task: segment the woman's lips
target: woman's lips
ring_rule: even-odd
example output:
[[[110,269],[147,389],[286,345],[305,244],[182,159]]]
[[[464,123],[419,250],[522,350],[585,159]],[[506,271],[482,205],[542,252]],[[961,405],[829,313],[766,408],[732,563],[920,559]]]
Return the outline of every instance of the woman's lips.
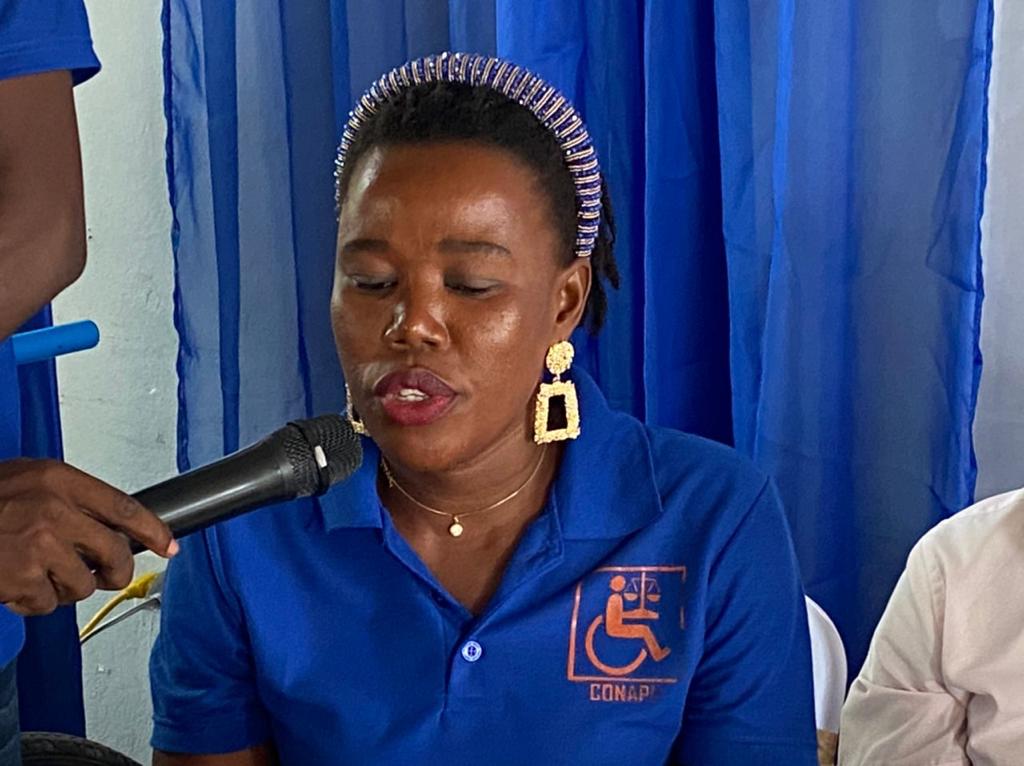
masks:
[[[374,394],[380,402],[385,414],[393,421],[402,426],[420,426],[430,424],[446,414],[457,397],[457,393],[445,382],[429,371],[418,368],[414,368],[391,373],[382,378],[374,388]]]

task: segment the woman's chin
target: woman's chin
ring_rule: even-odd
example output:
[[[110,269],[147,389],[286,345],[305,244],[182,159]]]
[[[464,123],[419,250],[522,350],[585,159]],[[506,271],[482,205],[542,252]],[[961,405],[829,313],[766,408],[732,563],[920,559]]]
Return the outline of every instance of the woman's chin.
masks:
[[[427,473],[442,472],[467,461],[473,454],[471,446],[464,433],[435,424],[431,426],[406,426],[390,423],[372,430],[374,439],[384,455],[389,461],[399,464],[408,470]]]
[[[519,418],[512,418],[515,425],[507,425],[508,418],[493,411],[474,411],[469,408],[453,407],[442,416],[424,425],[413,425],[389,417],[384,409],[375,409],[368,425],[375,442],[388,460],[407,470],[425,473],[441,473],[468,466],[482,459],[494,457],[496,453],[515,454],[514,448],[510,453],[508,448],[515,444],[532,441]]]

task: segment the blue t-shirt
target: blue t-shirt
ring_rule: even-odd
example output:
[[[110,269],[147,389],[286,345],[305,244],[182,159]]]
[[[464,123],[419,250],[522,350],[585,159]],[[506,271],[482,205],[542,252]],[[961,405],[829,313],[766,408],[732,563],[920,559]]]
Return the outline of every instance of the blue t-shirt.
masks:
[[[83,82],[99,70],[99,63],[93,50],[85,8],[81,0],[0,0],[0,80],[20,76],[56,70],[71,70],[74,83]],[[20,408],[16,369],[9,341],[0,345],[0,460],[20,455]],[[9,663],[19,652],[24,640],[24,628],[20,618],[0,605],[0,668]]]
[[[0,0],[0,79],[57,70],[71,70],[75,84],[83,82],[99,70],[100,64],[93,50],[86,12],[82,0]]]
[[[476,617],[450,596],[397,532],[375,491],[379,454],[368,440],[363,465],[353,478],[318,499],[285,504],[233,520],[184,541],[182,553],[170,564],[160,631],[151,660],[156,749],[190,753],[232,752],[273,739],[283,764],[605,765],[720,764],[811,766],[817,763],[806,606],[787,524],[771,482],[728,448],[676,432],[650,428],[609,408],[592,380],[575,372],[583,420],[581,438],[568,444],[546,508],[525,532],[488,607]]]

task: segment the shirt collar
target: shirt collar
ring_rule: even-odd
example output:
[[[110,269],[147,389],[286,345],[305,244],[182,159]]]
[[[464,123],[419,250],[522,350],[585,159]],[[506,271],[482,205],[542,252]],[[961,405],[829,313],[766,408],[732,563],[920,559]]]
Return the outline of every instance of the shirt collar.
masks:
[[[567,444],[553,491],[554,504],[565,539],[606,539],[619,538],[645,526],[660,516],[662,508],[656,484],[651,449],[646,429],[640,422],[628,415],[611,409],[595,382],[583,371],[575,370],[572,375],[580,399],[581,435]],[[381,509],[376,486],[380,451],[370,439],[363,438],[363,463],[352,476],[317,499],[328,532],[338,528],[378,528],[382,526]]]
[[[363,456],[361,465],[349,479],[334,486],[326,493],[315,500],[323,516],[326,530],[329,532],[339,528],[382,528],[381,514],[382,510],[376,487],[379,459],[379,451],[370,438],[361,437]]]

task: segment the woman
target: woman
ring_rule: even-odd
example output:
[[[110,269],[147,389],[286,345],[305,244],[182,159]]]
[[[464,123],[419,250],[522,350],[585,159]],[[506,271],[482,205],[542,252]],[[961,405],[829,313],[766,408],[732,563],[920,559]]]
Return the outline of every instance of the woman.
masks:
[[[446,54],[409,64],[385,76],[360,100],[342,140],[336,177],[340,216],[332,319],[354,423],[366,434],[364,464],[353,478],[316,501],[299,502],[227,523],[186,544],[170,572],[161,632],[152,659],[157,764],[721,764],[810,764],[816,762],[808,640],[802,592],[783,514],[767,479],[729,450],[679,433],[653,429],[609,409],[592,379],[572,366],[570,335],[583,320],[598,330],[605,311],[604,282],[616,284],[611,211],[588,134],[574,109],[550,87],[518,67],[477,56]]]

